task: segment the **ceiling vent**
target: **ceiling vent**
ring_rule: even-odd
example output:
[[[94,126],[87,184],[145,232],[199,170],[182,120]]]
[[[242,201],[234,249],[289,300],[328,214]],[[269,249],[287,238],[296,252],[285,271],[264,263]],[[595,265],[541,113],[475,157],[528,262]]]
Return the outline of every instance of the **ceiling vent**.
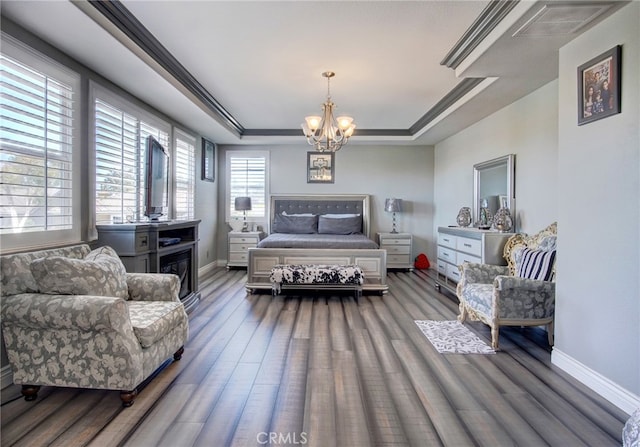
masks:
[[[574,34],[579,30],[589,24],[604,13],[615,4],[611,2],[600,2],[596,3],[591,2],[587,3],[563,3],[547,4],[540,9],[537,13],[513,34],[513,37],[519,36],[526,37],[562,36]]]

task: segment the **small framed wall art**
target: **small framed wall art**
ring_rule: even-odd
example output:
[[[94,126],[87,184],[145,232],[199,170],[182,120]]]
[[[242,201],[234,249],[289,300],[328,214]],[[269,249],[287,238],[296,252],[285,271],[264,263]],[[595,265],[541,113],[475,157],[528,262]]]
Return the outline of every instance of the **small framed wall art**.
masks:
[[[621,46],[618,45],[583,64],[578,69],[578,126],[613,115],[621,112]]]
[[[202,180],[213,182],[215,181],[215,144],[208,140],[202,137]]]
[[[335,154],[332,152],[307,152],[307,183],[334,183],[334,158]]]

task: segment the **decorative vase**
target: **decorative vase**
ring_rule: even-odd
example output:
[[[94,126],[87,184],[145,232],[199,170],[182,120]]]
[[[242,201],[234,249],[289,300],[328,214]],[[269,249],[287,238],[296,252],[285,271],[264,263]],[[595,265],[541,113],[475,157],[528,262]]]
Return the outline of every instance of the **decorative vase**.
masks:
[[[511,230],[513,225],[513,221],[508,208],[500,208],[496,213],[493,219],[493,228],[501,232],[507,232]]]
[[[462,227],[468,227],[471,223],[472,219],[471,212],[469,207],[462,207],[459,212],[457,216],[457,224]]]

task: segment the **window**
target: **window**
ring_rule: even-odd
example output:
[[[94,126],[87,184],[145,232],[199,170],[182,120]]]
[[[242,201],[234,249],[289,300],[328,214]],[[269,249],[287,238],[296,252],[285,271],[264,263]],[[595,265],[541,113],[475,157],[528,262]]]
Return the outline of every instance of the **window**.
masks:
[[[49,245],[53,239],[57,243],[78,242],[80,238],[80,171],[78,124],[80,81],[79,75],[58,64],[9,36],[3,33],[0,60],[0,233],[3,250],[9,250]]]
[[[95,177],[95,223],[108,223],[115,217],[124,220],[140,220],[144,217],[145,199],[146,139],[151,134],[171,153],[169,142],[170,127],[167,123],[140,109],[96,84],[92,84],[92,92],[94,109]],[[169,215],[169,209],[162,211],[165,216]]]
[[[182,131],[174,128],[174,142],[175,152],[174,163],[175,215],[175,219],[190,220],[195,219],[194,195],[195,197],[195,151],[196,139]]]
[[[251,197],[252,210],[247,211],[247,218],[254,221],[265,219],[267,214],[267,197],[268,193],[267,188],[268,181],[267,177],[268,167],[268,152],[259,152],[231,151],[226,153],[227,179],[227,189],[228,193],[227,197],[226,212],[227,221],[234,218],[242,218],[244,211],[235,211],[234,206],[235,198],[246,196]]]

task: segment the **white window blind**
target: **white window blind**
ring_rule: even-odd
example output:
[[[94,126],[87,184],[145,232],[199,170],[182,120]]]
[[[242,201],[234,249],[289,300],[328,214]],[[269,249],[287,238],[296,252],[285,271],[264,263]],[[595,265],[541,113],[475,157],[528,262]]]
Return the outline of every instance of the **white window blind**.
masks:
[[[115,105],[113,100],[97,97],[94,102],[95,120],[95,165],[96,189],[95,204],[96,222],[109,222],[115,215],[121,219],[132,219],[139,220],[144,217],[145,199],[146,139],[149,135],[154,136],[165,148],[169,148],[169,132],[143,120],[134,107],[124,107],[120,104]],[[168,216],[168,209],[164,208],[163,214]],[[166,196],[164,202],[167,203]]]
[[[174,128],[175,141],[174,143],[175,151],[174,163],[175,219],[189,220],[195,218],[194,195],[195,197],[195,149],[196,139],[179,130]]]
[[[108,221],[114,216],[121,218],[128,216],[139,218],[138,211],[141,205],[140,198],[138,192],[141,187],[139,173],[141,161],[138,152],[138,120],[134,117],[98,99],[95,104],[96,198],[96,222]]]
[[[248,218],[258,219],[266,217],[267,185],[267,155],[263,154],[255,155],[227,153],[228,185],[229,196],[228,197],[228,215],[231,218],[239,218],[243,216],[243,211],[236,211],[234,207],[235,197],[251,197],[251,203],[252,209],[246,213]]]
[[[79,240],[79,209],[74,208],[78,201],[74,196],[74,183],[79,177],[77,158],[73,147],[79,143],[73,135],[78,131],[74,128],[79,88],[79,78],[77,74],[66,71],[44,57],[14,41],[3,34],[3,47],[0,62],[0,235],[28,235],[21,237],[3,238],[3,246],[13,248],[41,245],[51,241],[51,235],[44,232],[57,231],[56,240],[66,242]],[[43,232],[40,236],[34,233]]]

